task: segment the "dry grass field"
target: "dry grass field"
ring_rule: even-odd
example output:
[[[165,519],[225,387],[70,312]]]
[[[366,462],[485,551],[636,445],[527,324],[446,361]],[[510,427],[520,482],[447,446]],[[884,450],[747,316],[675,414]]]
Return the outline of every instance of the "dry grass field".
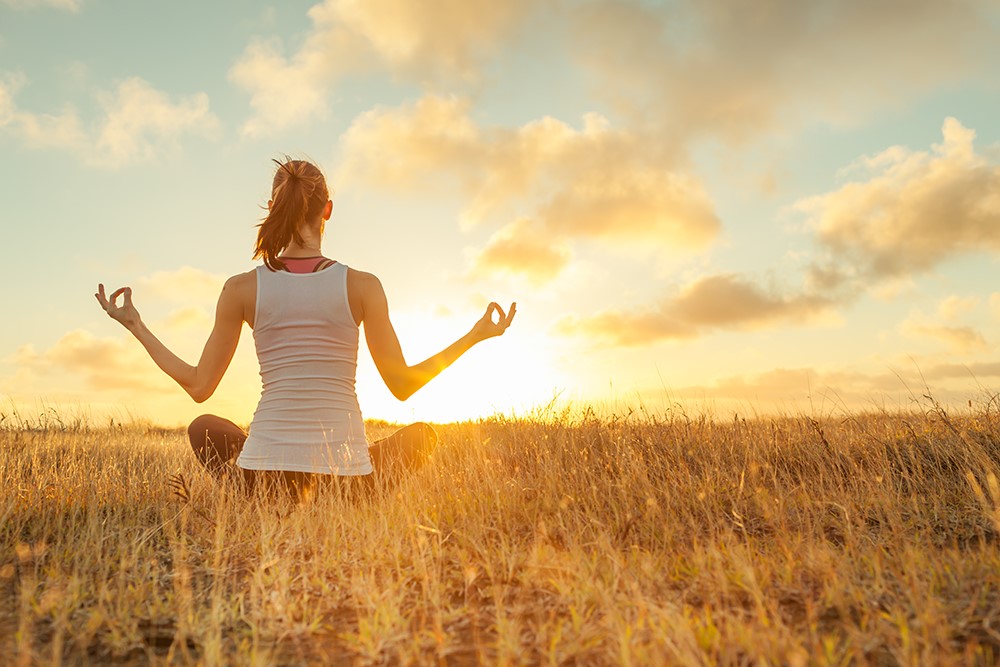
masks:
[[[1000,420],[995,400],[951,416],[931,401],[911,413],[744,419],[738,416],[690,417],[679,411],[601,418],[578,412],[444,425],[433,465],[371,500],[350,501],[331,494],[301,508],[281,499],[247,499],[199,470],[181,431],[6,416],[0,427],[0,655],[15,664],[298,664],[957,665],[1000,663]],[[187,500],[172,492],[169,480],[180,473],[188,484]],[[371,424],[371,436],[383,435],[389,425]]]

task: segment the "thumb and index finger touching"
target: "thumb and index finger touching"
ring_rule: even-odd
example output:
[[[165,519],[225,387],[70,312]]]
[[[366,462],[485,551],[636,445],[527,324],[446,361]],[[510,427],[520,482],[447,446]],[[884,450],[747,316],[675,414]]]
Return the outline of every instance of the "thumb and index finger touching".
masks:
[[[106,312],[113,307],[118,307],[116,301],[119,296],[124,296],[124,307],[133,307],[131,296],[132,292],[131,287],[123,287],[116,290],[108,296],[106,293],[104,283],[99,283],[97,293],[95,293],[95,297]]]
[[[516,312],[516,302],[511,303],[509,310],[506,313],[503,308],[496,302],[491,302],[488,306],[484,318],[494,325],[506,329],[512,321]],[[495,323],[493,320],[493,312],[497,313],[498,319]]]

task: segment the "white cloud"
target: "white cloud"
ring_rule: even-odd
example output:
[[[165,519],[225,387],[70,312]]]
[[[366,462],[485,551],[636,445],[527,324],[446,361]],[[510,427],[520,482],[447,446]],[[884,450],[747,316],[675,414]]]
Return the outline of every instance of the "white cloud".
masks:
[[[943,123],[943,141],[928,151],[916,151],[897,146],[859,160],[843,173],[857,179],[829,193],[799,201],[794,207],[807,215],[812,228],[816,230],[820,260],[808,268],[803,292],[785,295],[770,293],[734,275],[710,276],[687,287],[678,294],[638,312],[607,311],[590,317],[564,319],[559,328],[564,333],[580,333],[626,345],[695,337],[713,329],[734,329],[808,319],[834,306],[850,302],[865,290],[882,299],[892,299],[913,286],[913,276],[930,270],[948,258],[986,250],[1000,253],[1000,167],[988,152],[978,153],[974,146],[975,133],[950,117]],[[964,354],[988,347],[986,339],[977,329],[957,321],[980,304],[978,297],[953,295],[939,303],[936,321],[917,313],[900,325],[900,332],[912,338],[930,338],[944,342],[953,352]],[[720,303],[719,319],[707,316]],[[999,297],[990,299],[993,306],[1000,302]]]
[[[520,219],[506,226],[492,236],[486,246],[475,258],[472,273],[473,277],[493,273],[504,273],[523,276],[537,286],[556,277],[569,263],[571,254],[565,244],[554,244],[544,238],[540,238],[531,232],[531,224],[530,220]]]
[[[122,81],[113,92],[99,92],[96,96],[101,112],[100,119],[86,127],[73,107],[67,107],[55,114],[41,114],[19,109],[14,100],[15,93],[27,80],[20,74],[9,74],[0,79],[0,129],[13,135],[30,147],[66,150],[77,155],[83,161],[100,167],[117,168],[131,163],[151,160],[185,134],[210,135],[218,126],[218,119],[209,110],[208,96],[203,93],[179,98],[175,101],[140,78],[133,77]]]
[[[977,153],[974,146],[975,132],[949,117],[943,124],[943,141],[928,151],[914,151],[901,147],[894,147],[858,162],[867,178],[850,182],[835,191],[798,201],[796,208],[807,215],[832,266],[838,280],[897,279],[928,271],[946,259],[959,255],[984,251],[1000,252],[1000,165],[987,154]]]
[[[212,317],[210,313],[206,308],[198,306],[191,306],[175,309],[169,313],[164,323],[167,328],[176,331],[196,331],[200,333],[204,333],[211,330],[213,323]]]
[[[977,362],[969,364],[937,364],[924,368],[911,368],[877,371],[867,371],[842,368],[775,368],[761,373],[726,376],[702,385],[688,386],[670,390],[671,398],[686,400],[760,401],[766,409],[784,406],[812,409],[826,401],[846,409],[867,409],[884,406],[886,401],[903,401],[896,407],[910,408],[917,387],[922,395],[926,383],[935,383],[930,389],[935,398],[947,404],[952,399],[963,405],[969,398],[969,391],[954,390],[955,381],[967,381],[973,378],[982,381],[1000,378],[1000,362]]]
[[[208,96],[204,93],[183,97],[173,103],[167,95],[138,78],[131,78],[120,83],[114,94],[102,94],[99,98],[106,115],[97,135],[94,147],[97,154],[96,161],[113,166],[133,161],[150,159],[164,142],[186,132],[191,132],[204,135],[214,130],[218,124],[216,117],[210,112]]]
[[[721,229],[711,202],[697,180],[669,167],[656,152],[650,153],[640,136],[613,128],[601,115],[587,114],[579,130],[549,116],[517,127],[481,126],[470,117],[470,102],[466,99],[428,95],[411,105],[393,109],[379,108],[360,115],[342,138],[343,160],[338,182],[361,181],[383,189],[404,192],[461,192],[465,202],[462,218],[467,224],[504,224],[477,262],[479,269],[503,266],[506,271],[519,270],[512,253],[516,247],[525,253],[522,271],[536,279],[555,276],[568,259],[569,243],[588,239],[662,250],[705,248]],[[551,264],[542,268],[543,258]]]
[[[314,12],[336,19],[354,33],[362,37],[383,62],[393,71],[417,80],[469,80],[478,77],[478,67],[497,41],[506,35],[535,5],[544,4],[529,0],[508,0],[504,2],[489,0],[435,0],[416,3],[409,0],[369,0],[362,2],[336,0],[325,3]]]
[[[956,321],[962,315],[973,311],[979,306],[980,300],[977,296],[969,296],[951,295],[942,300],[938,306],[938,315],[944,320],[950,322]]]
[[[899,330],[902,334],[911,338],[929,338],[945,343],[954,354],[966,354],[988,348],[987,340],[979,330],[974,327],[961,322],[962,316],[977,311],[981,299],[975,296],[950,295],[939,302],[934,317],[929,317],[919,311],[912,312],[909,317],[900,324]]]
[[[156,366],[141,345],[110,319],[103,326],[111,335],[102,337],[81,329],[68,332],[48,347],[23,346],[1,362],[13,372],[0,379],[0,389],[6,387],[10,395],[24,405],[43,396],[55,401],[60,413],[68,406],[86,406],[100,414],[111,414],[118,420],[122,414],[140,417],[150,417],[162,424],[181,424],[206,411],[230,415],[237,420],[246,417],[259,396],[258,370],[252,345],[240,345],[218,390],[207,405],[195,405],[182,389]],[[192,362],[198,359],[211,324],[211,318],[205,309],[196,307],[173,311],[163,320],[154,321],[152,325],[168,346],[183,359]]]
[[[870,292],[875,298],[885,302],[890,302],[894,301],[903,295],[911,293],[916,289],[916,283],[911,277],[897,277],[883,280],[871,287]]]
[[[475,81],[481,65],[527,16],[541,4],[527,0],[429,0],[422,2],[407,0],[327,0],[309,9],[312,27],[297,50],[286,56],[279,42],[272,40],[257,40],[251,43],[230,70],[231,79],[250,94],[254,115],[244,124],[243,133],[254,136],[269,133],[325,113],[331,86],[345,75],[373,70],[387,71],[396,77],[422,83]]]
[[[239,60],[230,70],[230,78],[240,87],[250,92],[254,115],[243,125],[243,134],[250,136],[263,135],[326,113],[327,86],[341,74],[341,69],[354,59],[349,42],[351,37],[340,30],[321,39],[310,38],[299,52],[289,60],[282,54],[280,45],[275,41],[256,41],[249,45]]]
[[[15,102],[15,96],[19,89],[27,83],[26,77],[19,73],[6,73],[0,77],[0,128],[17,136],[29,146],[41,148],[62,148],[76,151],[82,149],[88,141],[75,110],[65,109],[57,114],[37,114],[20,111]]]
[[[919,318],[909,318],[900,325],[900,330],[904,335],[915,338],[931,338],[945,343],[953,353],[962,354],[983,350],[988,347],[986,339],[979,331],[970,326],[961,326],[943,325],[926,323]]]
[[[772,0],[765,2],[733,2],[729,0],[685,0],[657,3],[621,2],[606,0],[570,5],[575,57],[593,75],[594,93],[613,103],[618,111],[638,126],[653,128],[665,141],[679,143],[707,137],[742,142],[817,121],[846,122],[936,88],[953,86],[980,72],[991,73],[1000,51],[995,26],[1000,18],[995,0],[879,0],[867,2]]]
[[[31,346],[25,346],[18,350],[12,361],[19,367],[44,375],[63,374],[84,378],[89,388],[99,391],[132,392],[163,392],[172,390],[171,381],[160,372],[137,343],[120,338],[98,338],[85,330],[75,330],[66,334],[51,347],[40,352]]]
[[[138,299],[144,296],[143,291],[148,290],[150,295],[175,303],[190,304],[214,304],[217,299],[226,280],[226,276],[209,272],[188,266],[184,266],[172,271],[158,271],[138,281],[138,288],[134,293],[133,299]]]
[[[743,330],[769,327],[780,323],[813,321],[835,304],[824,296],[804,293],[786,294],[761,288],[741,276],[733,274],[703,276],[675,294],[646,309],[605,311],[594,316],[564,318],[556,327],[564,335],[583,336],[624,346],[652,344],[659,341],[695,338],[717,330]]]

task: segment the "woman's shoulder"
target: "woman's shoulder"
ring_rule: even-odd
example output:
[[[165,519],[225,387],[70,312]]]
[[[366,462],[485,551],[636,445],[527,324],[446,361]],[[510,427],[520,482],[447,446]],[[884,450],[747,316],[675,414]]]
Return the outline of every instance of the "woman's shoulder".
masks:
[[[375,274],[357,269],[349,266],[347,269],[347,280],[364,289],[369,289],[373,287],[382,285]]]
[[[347,279],[347,289],[349,303],[356,322],[360,323],[363,319],[368,306],[385,301],[384,292],[381,282],[373,273],[348,268]]]
[[[247,296],[251,294],[256,295],[256,270],[250,270],[250,271],[234,275],[227,279],[224,284],[222,290],[222,294],[230,293],[234,296]]]
[[[256,269],[251,270],[243,273],[236,274],[227,279],[225,283],[225,287],[239,288],[248,286],[249,285],[255,285],[256,281]]]

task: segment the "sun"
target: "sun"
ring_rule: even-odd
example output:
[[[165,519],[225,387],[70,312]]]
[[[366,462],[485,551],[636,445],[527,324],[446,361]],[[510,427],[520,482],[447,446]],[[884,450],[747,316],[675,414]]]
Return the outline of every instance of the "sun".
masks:
[[[524,414],[536,406],[549,402],[561,383],[551,364],[551,342],[516,320],[513,325],[503,336],[479,343],[404,403],[395,399],[385,387],[366,349],[363,333],[359,347],[357,390],[362,410],[366,418],[376,418],[402,422],[419,421],[448,422],[474,419],[494,414]],[[415,364],[442,350],[470,329],[477,315],[459,316],[407,311],[401,311],[392,317],[407,363]]]

